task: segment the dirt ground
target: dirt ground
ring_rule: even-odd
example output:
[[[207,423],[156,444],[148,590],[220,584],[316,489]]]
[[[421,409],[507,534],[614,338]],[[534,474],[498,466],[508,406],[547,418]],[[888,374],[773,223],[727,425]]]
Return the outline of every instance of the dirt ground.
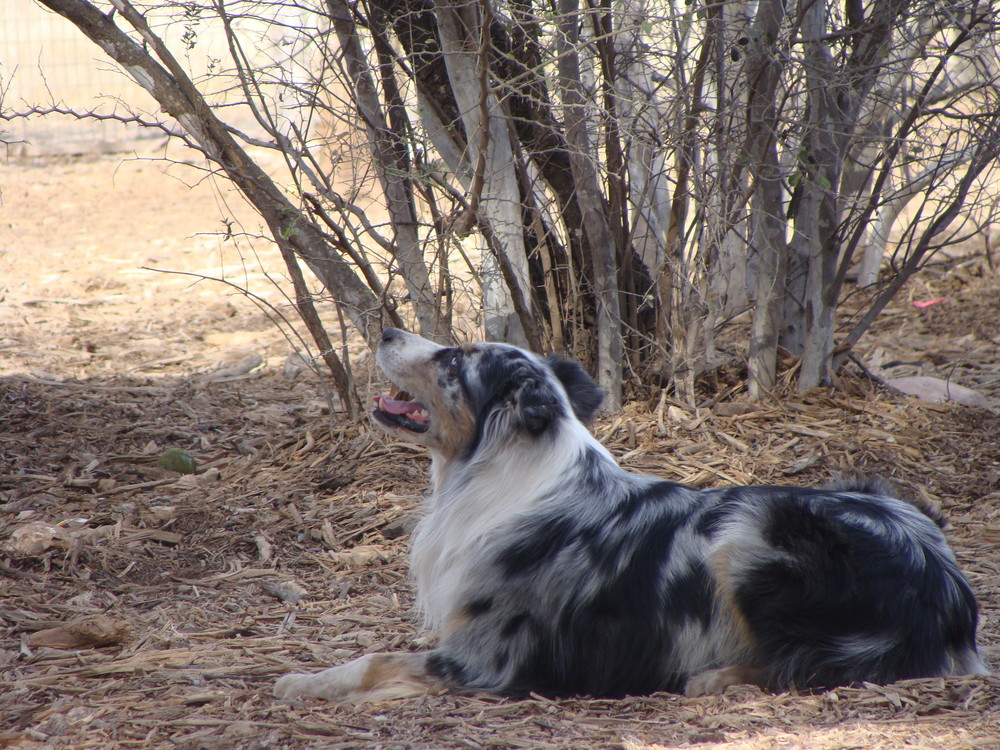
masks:
[[[360,706],[277,702],[269,696],[275,678],[289,670],[318,668],[374,650],[418,648],[425,644],[411,613],[406,567],[407,531],[426,482],[427,460],[422,451],[345,420],[327,398],[321,379],[290,355],[290,345],[254,299],[285,313],[277,256],[266,244],[241,235],[259,231],[253,215],[223,186],[198,170],[141,158],[105,156],[0,162],[0,746],[24,748],[623,748],[1000,748],[1000,679],[993,677],[915,680],[884,687],[863,686],[814,695],[766,695],[753,688],[732,688],[724,696],[692,699],[666,694],[617,701],[444,695]],[[864,470],[888,475],[910,493],[941,506],[954,547],[982,603],[981,641],[986,659],[1000,666],[1000,417],[989,409],[923,403],[882,388],[860,375],[847,375],[833,388],[750,407],[738,394],[689,414],[668,400],[630,406],[596,425],[597,435],[628,467],[702,485],[735,482],[820,483],[839,471]],[[980,253],[927,273],[894,302],[858,355],[884,373],[933,375],[975,388],[1000,409],[1000,280]],[[156,464],[168,449],[185,449],[196,461],[196,474],[180,474]],[[223,283],[143,269],[179,270],[227,280],[250,290],[252,298]],[[368,372],[364,350],[351,349],[359,375]]]

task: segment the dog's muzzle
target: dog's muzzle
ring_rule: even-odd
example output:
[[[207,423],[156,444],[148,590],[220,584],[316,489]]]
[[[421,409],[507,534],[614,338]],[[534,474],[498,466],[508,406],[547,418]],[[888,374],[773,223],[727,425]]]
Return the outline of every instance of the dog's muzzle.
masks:
[[[420,337],[395,328],[385,328],[382,333],[377,353],[377,361],[380,367],[394,384],[402,390],[394,396],[374,396],[375,407],[371,414],[372,418],[383,425],[418,433],[426,432],[430,425],[430,413],[424,404],[412,398],[405,390],[407,386],[407,371],[420,361],[432,354],[440,346]]]

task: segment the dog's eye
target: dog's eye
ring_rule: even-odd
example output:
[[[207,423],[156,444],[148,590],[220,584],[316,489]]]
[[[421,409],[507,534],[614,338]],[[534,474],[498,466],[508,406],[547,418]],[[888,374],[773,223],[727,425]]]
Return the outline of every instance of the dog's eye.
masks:
[[[454,379],[459,377],[461,372],[464,356],[464,352],[458,348],[441,350],[436,356],[437,365],[443,377],[450,379]]]

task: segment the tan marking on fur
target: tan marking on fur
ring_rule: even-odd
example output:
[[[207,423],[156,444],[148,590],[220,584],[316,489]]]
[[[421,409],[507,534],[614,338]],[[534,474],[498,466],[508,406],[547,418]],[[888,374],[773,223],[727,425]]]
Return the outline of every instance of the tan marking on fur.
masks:
[[[429,407],[432,421],[430,430],[435,440],[437,449],[443,458],[449,461],[459,456],[464,448],[472,441],[475,433],[475,417],[464,399],[458,403],[445,403],[440,390],[435,390],[433,402]]]
[[[416,394],[431,416],[430,426],[427,432],[408,435],[408,439],[438,452],[447,462],[460,455],[464,447],[472,440],[475,433],[475,416],[463,398],[457,401],[447,400],[438,380],[438,367],[432,357],[420,363],[408,367],[406,373],[396,373],[397,384],[404,387],[406,391]]]
[[[445,640],[457,631],[466,626],[470,622],[470,617],[463,611],[455,611],[447,617],[441,630],[441,640]]]
[[[357,688],[357,692],[349,696],[356,702],[365,702],[387,700],[443,692],[445,687],[440,680],[427,673],[425,654],[402,654],[387,653],[372,655],[371,661]]]
[[[736,604],[735,595],[735,587],[731,574],[732,566],[731,557],[733,550],[733,545],[727,544],[720,547],[713,553],[708,562],[708,569],[716,585],[718,613],[727,618],[731,626],[735,629],[738,640],[744,644],[745,648],[749,651],[755,642],[750,626],[741,610]]]
[[[748,684],[757,686],[763,689],[768,689],[766,676],[763,670],[741,665],[735,665],[727,667],[707,670],[696,675],[689,679],[684,691],[685,696],[692,697],[721,694],[730,686]]]

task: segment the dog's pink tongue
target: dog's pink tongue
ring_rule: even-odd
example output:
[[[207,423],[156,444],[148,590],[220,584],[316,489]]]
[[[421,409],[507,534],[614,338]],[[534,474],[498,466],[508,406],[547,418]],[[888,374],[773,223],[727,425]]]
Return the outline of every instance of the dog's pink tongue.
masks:
[[[397,415],[405,415],[426,409],[421,403],[414,401],[405,401],[397,400],[387,396],[376,396],[374,400],[378,408],[389,413]]]

